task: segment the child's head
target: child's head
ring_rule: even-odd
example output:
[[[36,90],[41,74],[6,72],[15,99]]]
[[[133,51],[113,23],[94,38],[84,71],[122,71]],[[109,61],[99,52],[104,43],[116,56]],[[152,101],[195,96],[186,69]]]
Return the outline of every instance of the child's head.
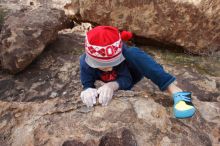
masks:
[[[85,61],[86,61],[88,65],[94,68],[99,68],[100,70],[107,71],[111,71],[113,66],[117,66],[118,65],[122,62],[124,61],[124,57],[122,54],[122,42],[120,34],[117,28],[109,26],[98,26],[87,32],[85,42],[86,57]]]

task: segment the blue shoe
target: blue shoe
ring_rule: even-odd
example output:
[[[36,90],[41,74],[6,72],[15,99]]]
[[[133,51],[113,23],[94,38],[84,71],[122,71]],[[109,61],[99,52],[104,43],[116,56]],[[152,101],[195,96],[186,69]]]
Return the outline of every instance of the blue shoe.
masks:
[[[173,109],[174,113],[174,116],[177,118],[189,118],[193,116],[195,114],[196,110],[193,104],[192,105],[191,93],[189,92],[178,92],[173,94],[174,104],[174,109],[173,107],[174,111]]]

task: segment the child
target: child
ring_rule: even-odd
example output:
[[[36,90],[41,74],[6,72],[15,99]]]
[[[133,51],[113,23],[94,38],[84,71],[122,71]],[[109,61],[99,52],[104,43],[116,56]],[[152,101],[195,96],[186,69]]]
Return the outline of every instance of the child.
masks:
[[[161,91],[167,91],[173,96],[174,102],[174,116],[177,118],[187,118],[193,116],[195,112],[195,109],[191,101],[191,92],[184,92],[179,88],[173,84],[176,78],[169,74],[164,71],[162,66],[157,63],[149,56],[138,48],[134,47],[129,48],[121,41],[123,40],[125,41],[131,38],[132,34],[128,32],[124,32],[120,35],[118,29],[110,26],[98,26],[87,32],[85,40],[85,53],[80,58],[80,76],[84,91],[81,92],[81,98],[83,102],[89,107],[91,107],[98,102],[103,106],[107,106],[113,96],[115,90],[129,90],[139,81],[144,77],[148,78],[159,87]],[[95,88],[94,84],[96,80],[101,80],[106,83],[98,89]],[[98,101],[96,101],[96,97],[98,97]]]

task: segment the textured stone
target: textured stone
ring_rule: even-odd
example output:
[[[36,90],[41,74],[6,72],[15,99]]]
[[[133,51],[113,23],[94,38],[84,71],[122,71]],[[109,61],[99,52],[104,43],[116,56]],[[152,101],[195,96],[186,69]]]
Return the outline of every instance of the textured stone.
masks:
[[[154,145],[171,146],[218,146],[220,143],[220,121],[219,117],[220,113],[220,103],[217,99],[219,95],[219,80],[219,76],[203,75],[196,71],[196,69],[181,62],[174,63],[166,60],[162,57],[168,55],[152,49],[145,50],[150,54],[157,57],[157,61],[164,66],[165,69],[177,76],[178,81],[177,84],[184,90],[193,91],[193,101],[197,109],[196,115],[192,118],[188,119],[177,119],[173,118],[173,100],[165,93],[160,92],[149,80],[144,79],[140,82],[130,91],[119,91],[114,95],[113,99],[108,106],[104,107],[98,104],[91,108],[87,108],[80,100],[80,93],[82,89],[79,78],[79,57],[82,53],[84,49],[84,36],[80,34],[78,28],[76,28],[77,32],[68,29],[63,31],[58,34],[58,39],[47,47],[43,53],[29,66],[21,73],[14,75],[9,75],[0,70],[0,145],[3,146],[99,146],[115,146],[150,146]],[[207,81],[215,82],[215,88],[208,88]],[[50,97],[52,93],[58,93],[55,98]],[[208,96],[211,100],[205,100]],[[98,82],[97,87],[102,84]],[[202,58],[199,62],[205,61]],[[202,90],[207,87],[209,90]],[[171,55],[172,51],[167,53]],[[197,86],[193,85],[198,82]],[[174,54],[178,57],[179,54]],[[148,48],[144,46],[143,49]]]
[[[199,54],[207,54],[218,50],[220,50],[220,18],[220,0],[183,0],[161,0],[157,1],[153,0],[143,0],[139,1],[135,0],[98,0],[94,1],[88,0],[72,0],[72,5],[68,5],[70,6],[65,9],[69,10],[69,14],[75,15],[77,21],[86,21],[101,25],[110,25],[118,27],[120,29],[125,29],[134,32],[136,35],[151,39],[167,44],[173,44],[184,47],[188,51],[192,53]]]
[[[16,73],[23,70],[25,68],[44,50],[45,46],[53,41],[57,38],[58,31],[66,27],[65,22],[66,22],[66,18],[63,11],[54,9],[39,8],[37,9],[23,9],[7,17],[4,23],[0,36],[1,43],[0,44],[1,49],[0,50],[0,59],[2,68],[8,70],[13,73]]]
[[[71,0],[1,0],[0,3],[0,5],[5,5],[3,6],[11,8],[14,7],[18,8],[22,5],[25,6],[36,7],[43,6],[48,8],[52,8],[63,9],[66,4],[71,2]]]
[[[0,6],[0,32],[4,21],[4,19],[6,15],[5,9],[4,11]]]

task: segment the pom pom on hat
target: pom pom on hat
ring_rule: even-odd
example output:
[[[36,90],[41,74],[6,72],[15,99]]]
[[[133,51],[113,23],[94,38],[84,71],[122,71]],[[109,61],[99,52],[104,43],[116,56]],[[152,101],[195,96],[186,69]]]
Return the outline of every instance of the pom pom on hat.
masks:
[[[129,41],[133,36],[133,34],[131,32],[127,31],[122,31],[121,34],[121,39],[124,41]]]

